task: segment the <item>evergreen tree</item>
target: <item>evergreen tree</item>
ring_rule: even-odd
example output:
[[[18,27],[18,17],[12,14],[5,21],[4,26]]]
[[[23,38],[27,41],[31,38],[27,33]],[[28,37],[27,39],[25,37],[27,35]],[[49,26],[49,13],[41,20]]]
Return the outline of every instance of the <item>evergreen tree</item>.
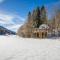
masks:
[[[36,27],[35,20],[35,10],[33,10],[32,15],[32,27],[35,28]]]
[[[36,10],[33,11],[33,24],[34,28],[38,28],[40,24],[41,20],[40,19],[40,8],[38,7],[37,6]]]
[[[44,6],[42,6],[41,11],[41,19],[43,23],[47,23],[47,21],[46,10]]]
[[[29,10],[28,16],[27,23],[31,21],[31,12]]]
[[[41,8],[37,7],[36,12],[36,16],[35,16],[37,27],[36,25],[37,29],[39,27],[41,22],[40,17],[40,9]]]

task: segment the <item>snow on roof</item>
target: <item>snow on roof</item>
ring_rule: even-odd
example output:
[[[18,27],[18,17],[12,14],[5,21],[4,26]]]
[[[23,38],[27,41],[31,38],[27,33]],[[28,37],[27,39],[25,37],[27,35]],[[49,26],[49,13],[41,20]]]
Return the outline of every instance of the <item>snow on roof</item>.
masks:
[[[48,29],[50,27],[46,24],[41,24],[43,25],[40,25],[39,29]]]

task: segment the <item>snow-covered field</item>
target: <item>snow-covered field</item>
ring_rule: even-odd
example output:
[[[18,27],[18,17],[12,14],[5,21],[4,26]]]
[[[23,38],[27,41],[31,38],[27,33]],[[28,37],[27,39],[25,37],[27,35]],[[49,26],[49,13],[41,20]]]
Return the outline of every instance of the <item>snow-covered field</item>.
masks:
[[[0,36],[0,60],[60,60],[60,39],[54,39],[56,40],[48,39],[37,39],[29,38],[31,39],[25,38],[21,38],[17,36]]]

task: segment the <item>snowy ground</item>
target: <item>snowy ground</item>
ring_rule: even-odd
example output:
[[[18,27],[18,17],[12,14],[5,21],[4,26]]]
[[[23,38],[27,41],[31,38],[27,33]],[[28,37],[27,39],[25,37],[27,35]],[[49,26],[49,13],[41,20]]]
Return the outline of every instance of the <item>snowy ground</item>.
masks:
[[[17,36],[0,36],[0,60],[60,60],[60,39],[53,40],[51,39],[36,39],[30,38],[32,39],[24,38],[20,38]]]

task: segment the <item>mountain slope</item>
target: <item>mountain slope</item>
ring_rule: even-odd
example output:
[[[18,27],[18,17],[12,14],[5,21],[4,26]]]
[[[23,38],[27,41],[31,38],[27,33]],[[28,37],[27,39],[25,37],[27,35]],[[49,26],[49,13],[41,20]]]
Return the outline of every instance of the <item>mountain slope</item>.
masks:
[[[9,30],[6,28],[2,26],[0,26],[0,35],[4,35],[8,34],[8,35],[12,34],[15,35],[16,33],[10,30]]]

